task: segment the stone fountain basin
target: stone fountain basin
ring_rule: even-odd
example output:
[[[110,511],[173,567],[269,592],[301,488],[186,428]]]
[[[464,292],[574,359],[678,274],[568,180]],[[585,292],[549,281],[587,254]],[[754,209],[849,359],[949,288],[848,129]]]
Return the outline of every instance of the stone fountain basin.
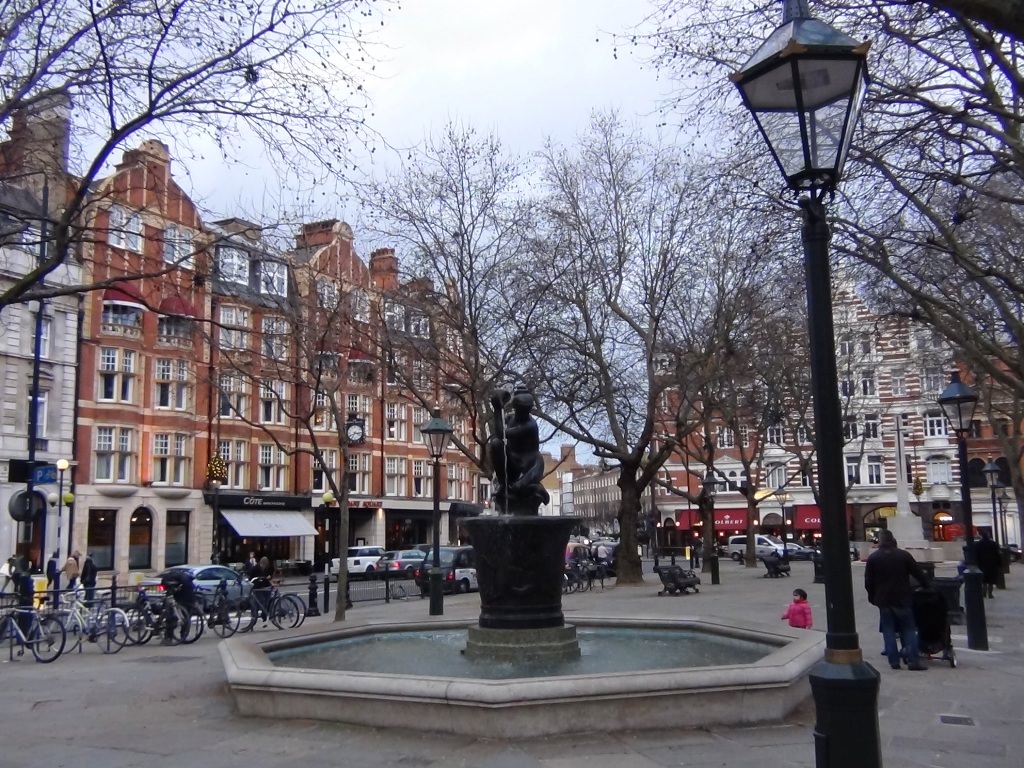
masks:
[[[219,649],[230,690],[240,714],[263,717],[309,719],[482,737],[511,739],[602,730],[672,729],[779,722],[810,696],[808,673],[823,658],[824,634],[757,624],[700,619],[657,620],[573,618],[577,627],[653,628],[698,631],[775,646],[757,662],[722,666],[507,680],[462,679],[313,669],[275,665],[267,653],[388,631],[425,631],[466,627],[476,622],[452,619],[351,626],[333,626],[264,639],[237,636],[221,642]]]

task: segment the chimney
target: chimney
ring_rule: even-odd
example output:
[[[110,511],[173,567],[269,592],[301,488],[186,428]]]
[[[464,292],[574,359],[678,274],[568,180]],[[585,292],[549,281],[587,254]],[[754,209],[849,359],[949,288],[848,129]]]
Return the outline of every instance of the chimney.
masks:
[[[339,222],[336,218],[302,225],[301,232],[296,236],[295,241],[296,248],[312,248],[325,246],[331,243],[337,230],[336,226]]]
[[[372,285],[381,291],[392,291],[398,287],[398,266],[394,248],[380,248],[371,253],[369,266]]]
[[[27,105],[14,111],[7,141],[2,146],[2,157],[6,173],[11,176],[35,172],[44,173],[52,181],[65,177],[68,171],[71,101],[68,94],[60,90],[53,90],[39,96]],[[37,184],[41,188],[42,182],[41,178]]]

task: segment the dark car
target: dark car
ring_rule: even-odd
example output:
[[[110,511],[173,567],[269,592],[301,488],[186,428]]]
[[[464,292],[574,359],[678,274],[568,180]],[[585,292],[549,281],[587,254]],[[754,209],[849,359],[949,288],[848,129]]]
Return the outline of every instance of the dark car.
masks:
[[[814,549],[790,542],[787,542],[784,549],[790,560],[813,560]]]
[[[252,588],[251,582],[230,567],[221,565],[179,565],[166,569],[155,576],[146,578],[139,582],[139,588],[145,592],[149,598],[159,602],[163,600],[163,591],[162,582],[165,576],[174,571],[186,571],[191,575],[197,594],[203,595],[204,603],[208,603],[222,579],[226,582],[227,595],[229,599],[247,596]]]
[[[442,576],[443,591],[448,592],[467,592],[478,587],[475,563],[475,552],[471,546],[439,547],[439,559]],[[422,597],[428,596],[430,589],[430,571],[433,561],[433,550],[427,552],[414,572],[414,579]]]

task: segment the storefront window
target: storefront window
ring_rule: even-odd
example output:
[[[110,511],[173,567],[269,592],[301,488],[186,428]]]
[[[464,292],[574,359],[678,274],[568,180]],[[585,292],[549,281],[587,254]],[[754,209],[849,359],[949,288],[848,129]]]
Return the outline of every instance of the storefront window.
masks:
[[[91,509],[89,513],[87,544],[87,553],[91,555],[94,563],[99,570],[112,570],[114,559],[114,548],[116,525],[116,510]]]
[[[146,509],[140,507],[133,512],[130,519],[129,536],[129,557],[128,568],[133,569],[143,569],[151,567],[152,551],[152,514]]]
[[[188,540],[189,510],[170,510],[167,514],[167,524],[164,563],[166,567],[187,563],[188,551]]]

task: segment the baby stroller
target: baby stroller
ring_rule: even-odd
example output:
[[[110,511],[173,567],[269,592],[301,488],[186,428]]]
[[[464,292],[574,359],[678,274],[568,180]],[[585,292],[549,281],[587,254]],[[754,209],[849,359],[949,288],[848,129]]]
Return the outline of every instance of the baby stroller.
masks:
[[[952,668],[956,668],[957,664],[951,640],[950,627],[948,620],[948,608],[945,598],[936,590],[929,588],[919,588],[914,591],[912,606],[914,619],[917,626],[920,655],[932,658],[941,653],[940,659],[949,662]]]

